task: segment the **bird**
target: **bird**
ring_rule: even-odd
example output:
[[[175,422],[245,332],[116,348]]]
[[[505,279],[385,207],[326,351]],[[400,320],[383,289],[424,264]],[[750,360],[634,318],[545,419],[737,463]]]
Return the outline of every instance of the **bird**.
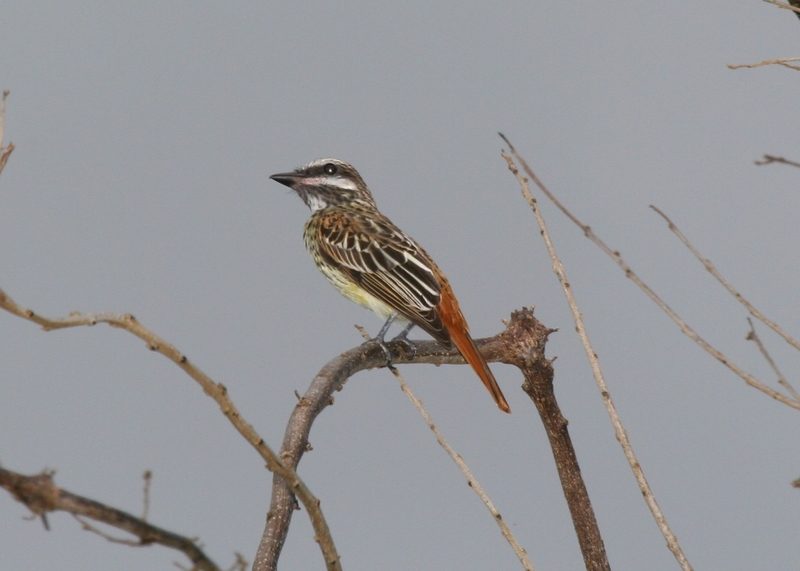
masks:
[[[386,321],[375,339],[382,343],[385,334],[395,320],[408,322],[398,338],[404,339],[413,326],[418,326],[446,348],[456,347],[484,384],[500,409],[510,413],[510,408],[491,370],[475,344],[448,279],[422,247],[379,211],[371,192],[356,169],[346,162],[332,158],[320,158],[290,172],[274,174],[269,178],[290,188],[298,194],[312,212],[304,228],[304,243],[318,269],[339,292],[350,300],[371,310]]]

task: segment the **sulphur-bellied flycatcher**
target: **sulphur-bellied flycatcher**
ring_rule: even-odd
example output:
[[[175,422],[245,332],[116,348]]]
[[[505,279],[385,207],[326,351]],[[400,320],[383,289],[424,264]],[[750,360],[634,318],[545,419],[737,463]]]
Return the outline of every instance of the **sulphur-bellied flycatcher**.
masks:
[[[467,323],[446,277],[430,257],[413,239],[398,228],[378,210],[370,191],[359,174],[351,165],[336,159],[324,157],[292,172],[272,175],[272,179],[293,189],[313,212],[305,226],[304,235],[305,245],[320,271],[347,298],[371,310],[387,321],[378,336],[381,341],[391,322],[397,318],[418,326],[447,348],[455,345],[483,382],[502,411],[511,411],[488,365],[470,336]]]

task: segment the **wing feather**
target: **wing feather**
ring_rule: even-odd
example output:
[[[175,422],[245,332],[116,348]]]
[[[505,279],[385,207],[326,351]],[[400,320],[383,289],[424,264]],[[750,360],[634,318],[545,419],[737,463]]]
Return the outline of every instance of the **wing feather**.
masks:
[[[451,346],[450,336],[442,321],[437,309],[441,299],[442,286],[436,277],[433,263],[424,251],[408,236],[381,215],[371,212],[369,217],[352,211],[333,208],[321,215],[317,228],[317,242],[320,254],[327,263],[332,264],[372,295],[386,304],[399,314],[424,330],[444,345]]]

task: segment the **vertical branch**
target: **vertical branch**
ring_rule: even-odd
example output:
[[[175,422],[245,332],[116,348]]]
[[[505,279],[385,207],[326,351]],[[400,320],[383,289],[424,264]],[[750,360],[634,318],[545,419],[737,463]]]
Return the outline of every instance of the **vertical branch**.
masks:
[[[575,322],[577,331],[591,366],[595,379],[612,422],[617,438],[621,445],[648,506],[671,551],[684,571],[691,571],[692,568],[682,550],[676,537],[669,527],[658,505],[636,456],[617,412],[604,378],[596,354],[591,345],[584,323],[562,264],[556,253],[535,198],[530,193],[527,179],[521,176],[512,158],[503,151],[502,155],[508,163],[508,167],[517,179],[523,194],[530,205],[540,227],[543,238],[553,263],[553,269],[561,283]],[[549,192],[539,180],[505,137],[500,134],[509,146],[512,153],[522,164],[526,172],[537,185],[550,196]]]
[[[308,390],[296,405],[288,423],[280,453],[280,457],[286,465],[296,469],[304,453],[310,449],[308,439],[312,424],[324,408],[333,402],[333,393],[341,389],[349,377],[360,371],[387,366],[387,358],[379,344],[368,343],[347,351],[327,363],[314,378]],[[524,360],[543,360],[547,335],[551,332],[534,318],[532,310],[514,311],[505,331],[491,338],[474,340],[487,362],[501,362],[518,366]],[[281,478],[274,478],[271,502],[264,531],[253,566],[253,571],[275,571],[278,567],[278,560],[287,535],[293,512],[298,507],[292,493]],[[464,358],[455,347],[448,349],[435,341],[406,341],[386,342],[393,364],[413,363],[418,364],[466,364]]]
[[[1,173],[11,153],[14,149],[13,143],[9,143],[6,147],[3,147],[4,125],[5,120],[6,100],[10,92],[8,89],[2,92],[2,100],[0,100],[0,171]]]
[[[360,370],[369,366],[377,366],[364,357],[363,349],[359,347],[343,354],[329,362],[315,377],[307,391],[294,408],[287,426],[279,456],[288,468],[295,470],[305,452],[309,447],[308,438],[312,424],[321,411],[332,402],[333,391],[340,390],[349,376]],[[298,507],[294,494],[283,478],[275,474],[273,478],[272,496],[265,529],[254,560],[253,571],[273,571],[277,569],[279,557],[287,535],[293,512]],[[380,362],[383,358],[380,348],[375,344],[372,357],[375,363]]]
[[[544,367],[538,362],[521,368],[525,379],[523,389],[533,401],[542,419],[556,463],[562,486],[585,563],[587,571],[610,570],[603,541],[567,427],[567,421],[562,415],[554,394],[552,367]]]
[[[500,360],[517,366],[523,374],[525,380],[522,387],[533,401],[547,433],[562,486],[587,571],[606,571],[610,569],[603,541],[567,428],[568,422],[563,416],[557,403],[553,387],[554,373],[552,363],[544,357],[544,342],[550,331],[544,328],[533,316],[533,311],[524,309],[514,312],[506,330],[502,334],[505,352]]]

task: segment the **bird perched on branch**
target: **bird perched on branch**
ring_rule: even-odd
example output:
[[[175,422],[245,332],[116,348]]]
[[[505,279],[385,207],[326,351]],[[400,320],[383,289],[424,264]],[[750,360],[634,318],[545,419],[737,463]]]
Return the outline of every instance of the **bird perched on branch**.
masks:
[[[398,337],[404,338],[413,325],[418,326],[447,348],[455,345],[480,378],[502,411],[511,411],[487,363],[476,347],[448,280],[428,254],[411,238],[380,213],[370,191],[359,174],[351,165],[337,159],[325,158],[316,160],[292,172],[276,174],[270,178],[294,190],[313,212],[304,229],[305,245],[319,269],[336,289],[349,299],[373,311],[386,321],[376,338],[381,343],[393,320],[407,321],[408,325]]]

